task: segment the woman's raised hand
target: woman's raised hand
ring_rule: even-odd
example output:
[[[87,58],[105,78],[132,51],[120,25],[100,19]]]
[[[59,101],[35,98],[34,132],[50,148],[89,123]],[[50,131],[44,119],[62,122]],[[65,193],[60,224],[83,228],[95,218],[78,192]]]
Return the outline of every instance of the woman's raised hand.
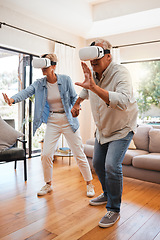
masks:
[[[10,106],[14,103],[14,99],[8,97],[7,94],[3,93],[2,94],[4,99],[6,103]]]

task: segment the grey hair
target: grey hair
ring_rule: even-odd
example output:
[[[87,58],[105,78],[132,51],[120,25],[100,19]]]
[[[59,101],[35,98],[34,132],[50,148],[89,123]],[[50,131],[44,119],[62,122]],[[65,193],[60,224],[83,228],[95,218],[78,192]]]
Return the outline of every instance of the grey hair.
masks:
[[[47,54],[45,57],[49,59],[54,62],[58,62],[58,58],[57,58],[56,54]],[[42,56],[43,56],[43,55],[42,54]]]
[[[112,46],[109,41],[101,39],[97,39],[94,41],[96,45],[97,44],[99,43],[102,44],[103,47],[106,51],[106,49],[111,50]]]

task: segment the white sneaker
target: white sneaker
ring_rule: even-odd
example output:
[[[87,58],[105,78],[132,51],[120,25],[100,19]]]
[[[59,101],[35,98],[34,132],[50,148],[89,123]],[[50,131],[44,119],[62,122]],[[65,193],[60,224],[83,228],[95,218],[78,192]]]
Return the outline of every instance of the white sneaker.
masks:
[[[41,190],[36,194],[39,196],[41,196],[45,195],[53,190],[52,186],[48,184],[47,184],[41,188]]]
[[[93,197],[95,195],[94,186],[92,184],[88,184],[87,187],[87,197]]]

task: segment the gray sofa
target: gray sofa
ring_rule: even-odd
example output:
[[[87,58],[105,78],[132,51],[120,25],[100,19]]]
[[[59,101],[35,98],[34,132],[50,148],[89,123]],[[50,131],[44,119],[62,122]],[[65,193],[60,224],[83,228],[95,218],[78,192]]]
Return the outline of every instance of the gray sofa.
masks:
[[[123,168],[123,174],[124,176],[138,179],[151,182],[158,183],[160,184],[160,129],[153,128],[152,126],[148,125],[140,125],[137,129],[137,131],[133,138],[133,139],[125,155],[122,166]],[[94,146],[94,139],[88,139],[84,145],[84,151],[86,155],[90,165],[90,166],[93,172],[94,171],[92,161]]]

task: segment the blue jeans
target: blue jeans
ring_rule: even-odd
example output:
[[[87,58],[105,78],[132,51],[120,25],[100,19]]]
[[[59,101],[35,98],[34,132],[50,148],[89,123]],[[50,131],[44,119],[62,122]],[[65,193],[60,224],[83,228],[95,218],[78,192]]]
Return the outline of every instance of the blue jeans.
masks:
[[[122,164],[125,154],[132,139],[134,133],[133,132],[129,132],[127,136],[121,139],[109,142],[101,145],[96,138],[95,142],[93,160],[93,166],[98,177],[101,183],[102,187],[104,193],[107,198],[107,203],[106,207],[108,211],[120,212],[121,199],[123,186],[123,181]]]

